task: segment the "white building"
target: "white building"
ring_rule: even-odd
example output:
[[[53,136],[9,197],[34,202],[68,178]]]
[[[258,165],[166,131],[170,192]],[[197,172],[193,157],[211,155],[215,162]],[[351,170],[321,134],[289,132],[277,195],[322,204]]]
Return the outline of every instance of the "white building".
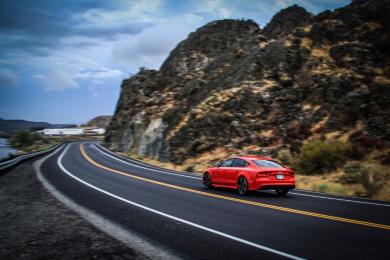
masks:
[[[44,129],[43,132],[44,135],[78,135],[82,135],[84,134],[84,130],[80,128],[65,128],[63,129]]]
[[[105,134],[105,129],[103,128],[98,128],[94,129],[90,129],[89,131],[95,134],[101,135]]]

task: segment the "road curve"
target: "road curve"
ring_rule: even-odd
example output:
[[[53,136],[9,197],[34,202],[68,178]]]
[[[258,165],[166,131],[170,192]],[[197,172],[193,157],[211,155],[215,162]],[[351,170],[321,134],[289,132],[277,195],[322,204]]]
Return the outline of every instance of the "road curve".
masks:
[[[240,196],[233,191],[219,189],[211,191],[202,188],[200,175],[163,169],[117,155],[94,142],[75,143],[65,145],[55,154],[45,160],[39,168],[45,179],[61,193],[79,205],[119,225],[124,229],[135,233],[156,245],[175,253],[178,257],[200,259],[284,259],[390,259],[390,203],[298,190],[294,190],[285,197],[278,197],[270,192],[256,192],[245,197]]]

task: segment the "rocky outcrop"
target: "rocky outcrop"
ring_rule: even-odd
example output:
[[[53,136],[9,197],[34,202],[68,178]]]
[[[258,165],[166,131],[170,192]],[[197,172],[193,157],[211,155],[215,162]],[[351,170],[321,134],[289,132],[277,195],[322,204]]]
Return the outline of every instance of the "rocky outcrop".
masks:
[[[308,12],[303,8],[296,5],[293,5],[289,7],[278,12],[267,25],[264,29],[262,33],[266,36],[270,38],[279,38],[287,35],[291,33],[295,29],[302,26],[309,25],[313,16],[312,14]]]
[[[89,127],[93,127],[106,128],[108,125],[111,119],[111,116],[107,115],[103,115],[95,117],[86,123],[85,126]]]
[[[160,70],[141,69],[138,73],[123,82],[119,101],[106,135],[106,143],[115,149],[151,157],[163,161],[181,163],[185,160],[222,147],[245,151],[262,147],[285,145],[296,151],[307,138],[336,138],[358,132],[388,142],[390,138],[388,114],[390,114],[390,91],[389,24],[389,0],[383,1],[355,1],[347,7],[313,16],[300,7],[293,6],[279,12],[262,31],[252,20],[222,20],[212,22],[192,33],[172,51]]]

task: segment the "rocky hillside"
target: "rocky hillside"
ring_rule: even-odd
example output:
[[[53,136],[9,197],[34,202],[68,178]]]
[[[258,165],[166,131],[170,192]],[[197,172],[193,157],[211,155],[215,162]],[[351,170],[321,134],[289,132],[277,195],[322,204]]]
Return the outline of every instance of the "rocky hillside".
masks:
[[[114,149],[177,164],[206,153],[215,153],[225,149],[232,151],[256,152],[266,147],[270,148],[287,147],[293,152],[298,151],[304,141],[310,139],[342,139],[353,144],[366,145],[368,150],[378,147],[389,147],[390,135],[390,17],[390,1],[365,1],[359,0],[332,12],[326,11],[315,16],[299,6],[292,6],[277,13],[265,28],[260,28],[253,20],[220,20],[209,23],[192,33],[174,49],[159,70],[142,69],[136,74],[122,83],[120,98],[114,115],[109,125],[105,142]]]
[[[45,128],[60,128],[73,127],[77,125],[67,124],[51,124],[47,122],[38,122],[22,120],[11,120],[1,119],[0,117],[0,132],[5,132],[9,133],[16,132],[24,130],[41,130]]]
[[[86,123],[85,126],[90,127],[106,128],[108,125],[111,119],[111,116],[107,115],[103,115],[95,117]]]

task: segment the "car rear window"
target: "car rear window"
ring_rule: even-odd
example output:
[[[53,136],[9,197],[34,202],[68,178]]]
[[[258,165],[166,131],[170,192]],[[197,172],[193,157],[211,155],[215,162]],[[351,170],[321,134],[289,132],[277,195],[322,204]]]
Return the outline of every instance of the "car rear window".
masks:
[[[257,166],[265,168],[283,168],[282,166],[272,161],[266,160],[252,160]]]
[[[236,158],[235,160],[234,158],[234,161],[232,165],[234,167],[246,167],[250,164],[245,161],[241,159]]]

